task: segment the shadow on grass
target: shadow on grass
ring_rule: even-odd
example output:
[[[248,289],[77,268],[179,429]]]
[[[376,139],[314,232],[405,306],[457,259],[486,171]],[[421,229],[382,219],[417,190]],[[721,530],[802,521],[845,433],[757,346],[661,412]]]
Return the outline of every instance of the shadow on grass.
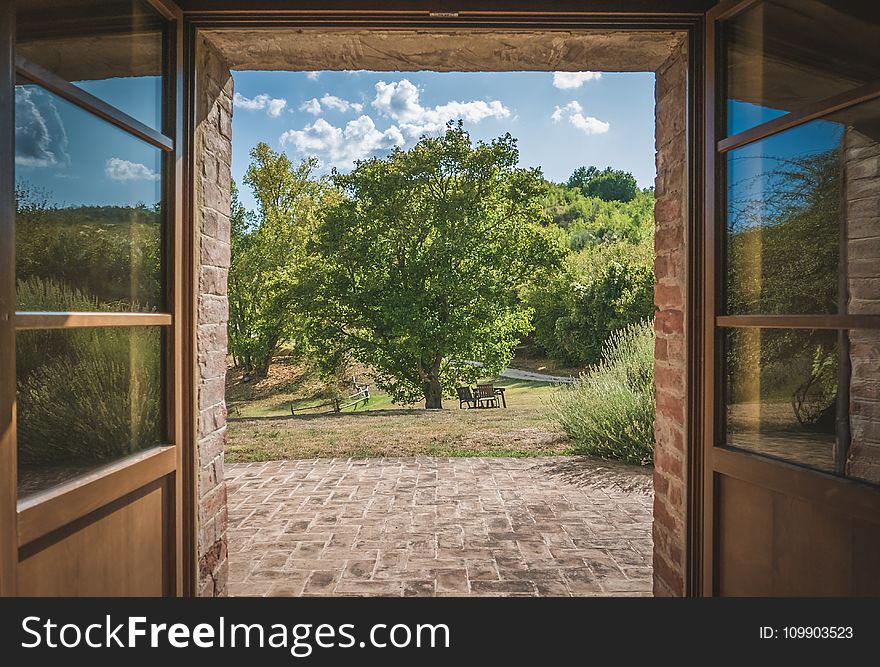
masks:
[[[552,477],[558,477],[576,486],[639,493],[647,495],[653,493],[653,466],[638,466],[586,456],[572,456],[565,459],[537,463],[536,466]]]

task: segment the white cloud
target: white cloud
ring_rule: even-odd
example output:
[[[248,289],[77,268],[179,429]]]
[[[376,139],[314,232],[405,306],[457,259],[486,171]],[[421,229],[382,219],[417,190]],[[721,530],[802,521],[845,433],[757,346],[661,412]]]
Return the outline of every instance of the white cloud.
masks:
[[[400,81],[388,83],[381,81],[375,84],[376,95],[371,105],[397,123],[404,134],[411,138],[427,133],[441,130],[449,120],[461,119],[467,122],[475,123],[487,118],[508,118],[511,112],[498,99],[488,102],[479,100],[467,102],[451,101],[445,104],[432,107],[425,107],[420,103],[420,90],[406,78]]]
[[[559,122],[569,113],[582,113],[582,106],[576,101],[572,101],[562,108],[557,105],[551,117],[554,122]]]
[[[268,104],[267,111],[270,116],[274,117],[278,117],[283,111],[286,108],[287,102],[285,99],[271,99]]]
[[[363,106],[361,103],[353,102],[328,94],[326,94],[320,99],[321,103],[324,107],[340,111],[341,112],[346,112],[350,109],[360,114],[363,110]]]
[[[299,108],[300,110],[311,114],[316,116],[321,113],[321,107],[320,102],[315,98],[313,98],[301,104]]]
[[[396,126],[392,126],[383,132],[377,129],[372,118],[366,115],[362,115],[356,119],[349,121],[344,128],[337,127],[320,118],[300,130],[290,130],[283,133],[280,138],[281,145],[290,145],[299,153],[319,156],[335,167],[350,168],[355,161],[372,156],[376,151],[387,150],[405,143],[404,136]]]
[[[69,163],[67,151],[68,140],[65,129],[57,110],[48,94],[35,87],[15,86],[15,164],[27,167],[52,167]]]
[[[563,107],[556,106],[554,111],[551,116],[552,120],[557,123],[565,119],[573,126],[581,130],[589,135],[596,134],[603,134],[608,132],[610,128],[610,123],[603,121],[591,116],[584,116],[582,106],[576,101],[572,101]]]
[[[320,73],[319,71],[310,71],[306,72],[306,74],[307,79],[314,81],[318,80]]]
[[[114,157],[107,160],[105,166],[105,175],[112,180],[125,182],[138,180],[155,181],[159,180],[160,176],[157,172],[151,169],[145,165]]]
[[[333,110],[345,113],[349,111],[353,111],[359,114],[363,111],[363,104],[349,101],[327,93],[318,100],[317,98],[312,98],[300,105],[299,109],[316,116],[321,114],[322,110]]]
[[[560,89],[573,89],[580,88],[585,81],[597,80],[602,77],[601,72],[584,71],[586,72],[553,72],[553,86]]]
[[[266,110],[269,116],[278,118],[287,106],[287,100],[282,98],[273,98],[266,94],[262,94],[258,95],[253,98],[248,98],[236,92],[233,99],[233,103],[235,107],[250,110]]]

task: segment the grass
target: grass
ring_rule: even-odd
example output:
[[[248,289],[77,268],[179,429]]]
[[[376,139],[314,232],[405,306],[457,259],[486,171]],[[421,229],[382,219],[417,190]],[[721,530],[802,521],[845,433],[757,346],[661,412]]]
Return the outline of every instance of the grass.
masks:
[[[246,383],[242,381],[241,370],[230,366],[227,371],[226,399],[230,417],[259,417],[289,416],[291,402],[296,407],[301,407],[332,399],[333,393],[327,384],[309,367],[298,362],[287,354],[276,358],[271,365],[267,377]]]
[[[460,410],[456,399],[444,401],[444,410],[428,411],[419,407],[395,406],[386,393],[374,391],[367,405],[337,413],[290,416],[287,396],[266,396],[251,403],[240,403],[238,412],[246,418],[230,421],[226,461],[237,462],[326,457],[355,458],[412,456],[470,457],[526,457],[567,454],[571,452],[568,439],[546,415],[545,401],[553,390],[550,384],[517,380],[497,379],[494,385],[505,387],[508,408]]]

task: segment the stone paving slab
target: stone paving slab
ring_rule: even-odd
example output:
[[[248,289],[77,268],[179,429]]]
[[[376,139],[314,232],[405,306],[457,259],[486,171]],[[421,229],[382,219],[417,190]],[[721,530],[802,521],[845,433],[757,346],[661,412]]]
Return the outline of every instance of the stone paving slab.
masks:
[[[649,478],[643,471],[615,470],[609,476],[607,465],[572,457],[522,458],[427,458],[380,459],[314,459],[226,465],[229,515],[229,595],[254,596],[551,596],[651,595],[652,587],[652,497]]]

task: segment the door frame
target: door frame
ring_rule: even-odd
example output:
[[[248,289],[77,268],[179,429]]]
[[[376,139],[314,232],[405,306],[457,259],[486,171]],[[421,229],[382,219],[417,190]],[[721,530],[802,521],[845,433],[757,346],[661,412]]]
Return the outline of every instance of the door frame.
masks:
[[[14,315],[16,298],[14,283],[15,260],[14,227],[15,208],[14,193],[14,146],[15,142],[14,95],[2,94],[0,98],[0,368],[9,369],[11,376],[15,378],[15,334]],[[17,485],[0,483],[0,596],[15,595],[17,590]],[[15,386],[13,381],[0,381],[0,473],[8,472],[0,482],[13,479],[17,465],[15,425]],[[15,17],[13,1],[0,4],[0,90],[5,92],[14,90],[15,72],[14,56],[15,50]]]
[[[678,12],[627,11],[619,6],[588,12],[572,12],[564,1],[554,0],[543,5],[540,11],[517,12],[502,3],[490,3],[478,11],[442,12],[392,10],[380,11],[360,7],[350,8],[346,1],[333,11],[242,9],[236,0],[221,3],[190,0],[184,13],[188,86],[187,143],[191,145],[196,124],[194,116],[197,74],[195,51],[200,31],[231,29],[269,30],[282,28],[315,31],[358,29],[394,30],[399,29],[473,30],[562,31],[596,30],[609,31],[644,31],[669,30],[686,34],[688,58],[687,67],[687,190],[688,212],[685,234],[687,254],[687,306],[685,316],[686,363],[687,367],[685,416],[686,446],[686,501],[684,565],[684,595],[695,596],[703,595],[703,448],[699,445],[703,427],[703,353],[704,290],[700,278],[704,273],[705,155],[706,97],[705,92],[705,8],[711,3],[698,1]],[[193,184],[195,176],[194,155],[189,151],[186,184]],[[191,199],[187,210],[194,210]]]

